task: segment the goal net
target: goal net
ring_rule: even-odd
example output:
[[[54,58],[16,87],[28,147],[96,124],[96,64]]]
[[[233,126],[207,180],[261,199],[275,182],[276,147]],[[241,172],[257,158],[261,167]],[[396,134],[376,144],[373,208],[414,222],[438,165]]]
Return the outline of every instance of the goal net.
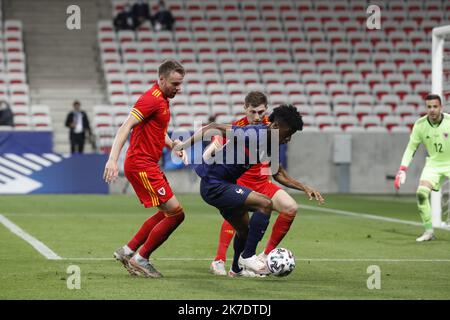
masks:
[[[444,106],[444,112],[450,112],[450,25],[433,28],[432,34],[432,93],[438,94],[442,97]],[[433,227],[450,227],[450,208],[449,204],[450,182],[447,180],[442,186],[441,190],[438,193],[433,191],[431,195],[432,217]]]

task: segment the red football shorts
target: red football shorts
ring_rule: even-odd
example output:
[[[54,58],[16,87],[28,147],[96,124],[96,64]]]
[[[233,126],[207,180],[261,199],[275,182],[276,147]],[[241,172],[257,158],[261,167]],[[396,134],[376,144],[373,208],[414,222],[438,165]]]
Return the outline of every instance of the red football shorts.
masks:
[[[164,174],[158,166],[149,170],[143,171],[129,171],[125,170],[125,175],[126,177],[133,187],[139,200],[146,208],[158,206],[168,201],[173,195],[171,188]]]
[[[281,188],[268,180],[267,182],[260,184],[261,183],[251,185],[251,186],[243,184],[240,185],[242,185],[251,189],[256,192],[263,194],[270,198],[272,198],[278,190],[281,190]],[[241,184],[240,183],[238,179],[237,184]]]

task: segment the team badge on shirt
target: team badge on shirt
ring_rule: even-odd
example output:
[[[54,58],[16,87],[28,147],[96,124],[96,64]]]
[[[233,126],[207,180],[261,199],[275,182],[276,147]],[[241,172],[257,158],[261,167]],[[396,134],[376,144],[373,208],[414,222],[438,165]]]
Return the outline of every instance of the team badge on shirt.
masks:
[[[161,187],[161,188],[157,190],[158,193],[163,196],[167,193],[166,192],[164,188],[165,187]]]

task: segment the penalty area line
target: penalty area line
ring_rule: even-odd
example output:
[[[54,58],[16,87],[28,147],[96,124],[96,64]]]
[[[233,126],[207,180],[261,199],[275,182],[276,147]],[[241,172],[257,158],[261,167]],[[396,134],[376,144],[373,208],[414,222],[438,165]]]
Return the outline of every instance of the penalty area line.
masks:
[[[17,225],[12,222],[4,216],[0,214],[0,221],[6,228],[19,237],[28,243],[47,259],[52,260],[61,260],[62,258],[49,248],[43,243],[25,231]]]

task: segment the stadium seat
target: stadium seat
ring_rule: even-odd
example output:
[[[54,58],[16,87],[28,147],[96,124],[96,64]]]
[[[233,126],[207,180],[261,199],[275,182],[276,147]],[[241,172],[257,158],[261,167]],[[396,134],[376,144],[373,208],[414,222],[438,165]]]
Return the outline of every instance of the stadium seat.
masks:
[[[128,95],[123,94],[125,95],[109,95],[109,100],[111,105],[116,106],[129,106],[130,102],[128,96]]]
[[[348,116],[353,114],[353,109],[351,105],[334,105],[333,110],[333,114],[337,117],[344,116]]]
[[[216,117],[222,115],[230,115],[230,109],[227,102],[226,106],[225,104],[213,104],[211,107],[211,115]],[[224,101],[222,102],[226,102],[228,101]],[[211,99],[212,101],[212,98]]]
[[[314,116],[302,116],[302,119],[304,124],[304,128],[315,126],[316,123],[315,122],[316,120]]]
[[[340,84],[342,79],[340,74],[338,73],[327,73],[322,75],[322,80],[327,87],[331,85],[332,84]],[[348,86],[347,82],[346,85]]]
[[[331,116],[322,115],[320,116],[315,117],[315,123],[321,130],[325,127],[330,126],[334,126],[335,124],[335,118],[332,116]]]
[[[341,129],[345,130],[349,127],[358,125],[358,119],[356,116],[350,115],[341,115],[343,116],[338,116],[336,120],[337,124]]]
[[[228,94],[233,95],[240,94],[244,94],[244,90],[245,91],[242,85],[243,84],[237,83],[231,83],[227,84],[227,90]]]
[[[269,96],[269,105],[275,106],[279,106],[279,105],[287,103],[287,100],[285,95],[283,94],[274,94]]]
[[[245,116],[245,114],[242,105],[241,105],[235,104],[237,105],[233,105],[231,109],[231,114],[235,120],[241,117]]]
[[[411,131],[414,125],[414,123],[420,118],[417,116],[406,116],[402,118],[402,121],[403,125],[407,127],[408,127]]]
[[[231,115],[218,115],[215,120],[215,122],[220,123],[227,124],[232,123],[235,119],[235,117]]]
[[[385,105],[375,105],[372,110],[373,114],[377,116],[382,120],[383,120],[383,118],[389,115],[393,114],[393,109],[391,106]]]
[[[113,118],[110,116],[98,116],[93,118],[93,125],[94,131],[96,128],[107,127],[112,127],[113,125]]]
[[[402,123],[402,119],[400,116],[394,115],[388,115],[383,118],[382,123],[389,131],[391,131],[393,127],[400,126]]]
[[[27,129],[31,127],[31,123],[30,118],[29,116],[15,116],[14,119],[14,128],[17,130],[22,130]]]
[[[309,105],[308,97],[306,95],[302,94],[291,94],[289,95],[290,103],[298,107],[301,106],[305,105]]]
[[[328,108],[331,104],[331,99],[328,95],[324,94],[318,94],[310,97],[310,101],[311,105],[316,106],[328,106]]]
[[[14,117],[20,117],[18,116],[29,117],[30,115],[30,109],[27,105],[23,105],[21,106],[12,106],[11,109],[13,113]]]
[[[330,116],[333,114],[329,105],[313,105],[312,108],[312,114],[317,117],[318,116]]]
[[[194,119],[195,119],[194,116],[190,115],[185,115],[187,116],[177,116],[175,120],[176,126],[180,128],[184,128],[188,130],[192,130],[193,129]]]
[[[33,117],[39,117],[43,116],[45,117],[50,116],[50,110],[49,106],[45,105],[32,105],[30,108],[30,115]]]
[[[381,125],[381,121],[379,117],[374,115],[365,115],[367,116],[363,116],[360,121],[362,126],[367,129],[372,126],[379,126]]]
[[[412,105],[398,105],[395,110],[395,114],[400,116],[402,117],[415,115],[417,114],[416,109],[416,107]]]
[[[373,107],[366,105],[356,105],[354,108],[354,115],[361,121],[364,116],[372,115],[372,111]]]
[[[298,104],[296,107],[298,111],[302,116],[302,117],[307,116],[314,116],[313,109],[312,107],[305,104]]]
[[[187,105],[179,105],[171,108],[171,112],[174,117],[185,116],[194,115],[193,110],[193,108]]]

